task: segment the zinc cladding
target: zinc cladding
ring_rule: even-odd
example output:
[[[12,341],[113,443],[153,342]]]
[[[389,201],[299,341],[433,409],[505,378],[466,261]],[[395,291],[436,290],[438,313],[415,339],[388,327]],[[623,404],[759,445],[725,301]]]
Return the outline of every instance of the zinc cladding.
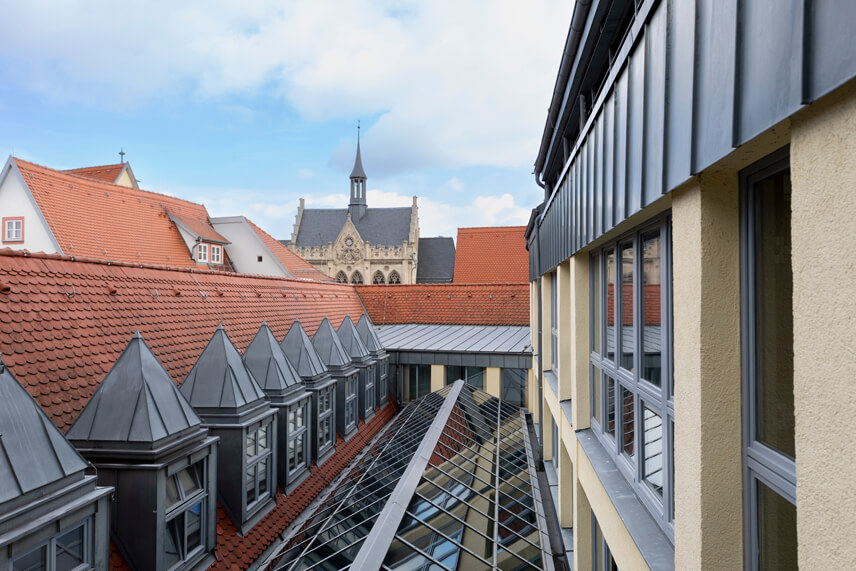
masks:
[[[276,337],[283,336],[296,318],[313,334],[324,315],[338,321],[363,310],[352,286],[246,275],[77,260],[58,255],[30,254],[0,249],[0,348],[7,366],[62,431],[70,427],[128,343],[129,339],[137,329],[171,378],[180,383],[189,372],[221,321],[238,350],[246,348],[265,320]]]
[[[412,210],[410,207],[400,208],[374,208],[368,207],[361,219],[351,219],[363,241],[369,242],[373,246],[400,246],[409,239]],[[349,211],[345,209],[304,209],[295,243],[297,247],[316,246],[324,246],[335,241],[344,225]]]
[[[243,354],[244,363],[267,396],[272,399],[281,397],[296,387],[302,386],[300,376],[286,357],[265,321]]]
[[[529,299],[530,291],[528,283],[513,284],[444,284],[386,285],[364,285],[355,287],[374,325],[417,323],[434,324],[502,325],[529,325]]]
[[[316,380],[329,375],[329,371],[314,347],[312,342],[299,320],[295,320],[280,344],[282,350],[304,381]]]
[[[485,326],[451,325],[401,324],[399,325],[387,325],[378,327],[378,334],[384,347],[388,350],[397,351],[422,351],[476,353],[512,353],[531,354],[531,342],[529,326]]]
[[[313,338],[312,344],[323,362],[329,369],[338,371],[353,368],[352,364],[352,360],[350,356],[343,346],[339,337],[329,320],[326,316],[319,326]]]
[[[548,566],[546,522],[534,467],[533,451],[522,410],[458,381],[407,405],[374,443],[333,488],[306,521],[280,545],[272,566],[277,570],[316,569],[409,568],[491,568],[538,569]]]
[[[349,316],[345,316],[337,332],[342,345],[353,361],[357,362],[366,360],[371,356],[368,348],[363,342],[358,331]]]
[[[374,326],[371,322],[367,314],[363,313],[355,326],[363,342],[366,346],[371,354],[376,357],[381,356],[385,354],[385,350],[378,336]]]

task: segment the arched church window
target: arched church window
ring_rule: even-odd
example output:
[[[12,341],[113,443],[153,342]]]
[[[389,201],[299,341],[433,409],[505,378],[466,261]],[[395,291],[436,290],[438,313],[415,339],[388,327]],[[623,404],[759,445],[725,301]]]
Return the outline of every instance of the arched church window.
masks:
[[[344,271],[340,271],[337,275],[336,277],[336,281],[342,283],[348,283],[348,279],[346,273],[345,275]]]
[[[351,279],[351,283],[354,284],[363,284],[363,278],[360,272],[356,271],[352,274]]]
[[[372,283],[376,285],[381,285],[386,283],[386,281],[382,272],[378,270],[375,273],[372,280]]]
[[[393,270],[389,275],[388,283],[391,284],[401,284],[401,281],[400,276],[397,271]]]

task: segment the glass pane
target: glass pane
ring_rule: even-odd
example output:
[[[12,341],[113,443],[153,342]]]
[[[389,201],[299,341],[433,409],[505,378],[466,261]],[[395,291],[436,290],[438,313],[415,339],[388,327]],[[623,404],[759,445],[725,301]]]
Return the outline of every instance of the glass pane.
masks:
[[[643,406],[643,443],[644,455],[643,478],[656,493],[662,498],[663,482],[663,425],[661,416],[646,406]]]
[[[521,407],[525,406],[525,398],[527,369],[502,369],[501,384],[501,396],[502,400]]]
[[[166,480],[166,507],[168,508],[175,504],[179,501],[179,494],[174,476],[169,476]]]
[[[201,484],[199,478],[198,469],[198,465],[193,465],[180,471],[178,474],[180,484],[184,493],[184,497],[186,498],[190,496],[198,490],[201,489]]]
[[[607,391],[606,396],[606,430],[611,436],[615,437],[615,417],[616,413],[615,400],[615,380],[606,375],[606,387]]]
[[[661,278],[660,234],[659,229],[642,237],[643,272],[642,314],[643,321],[642,340],[643,348],[642,359],[642,377],[661,388]]]
[[[293,470],[296,466],[296,457],[295,448],[297,439],[289,439],[287,445],[287,455],[288,469]]]
[[[797,544],[796,509],[794,505],[764,484],[758,481],[757,491],[758,495],[758,526],[759,570],[784,570],[797,569]]]
[[[47,569],[47,563],[46,546],[44,546],[18,557],[12,560],[12,571],[39,571]]]
[[[600,266],[600,254],[597,253],[592,256],[592,264],[591,268],[592,276],[592,305],[590,318],[593,324],[591,345],[593,352],[601,354],[601,318],[600,314],[602,291],[601,287]]]
[[[756,244],[755,249],[757,364],[757,434],[758,440],[791,457],[795,458],[794,443],[793,337],[792,284],[790,218],[790,178],[787,172],[766,179],[756,185]]]
[[[634,394],[621,386],[622,418],[622,451],[627,455],[632,457],[634,453],[634,440],[635,436],[634,429]]]
[[[202,544],[202,503],[200,502],[188,508],[186,513],[187,529],[187,553],[191,552]]]
[[[247,457],[251,457],[255,455],[255,439],[256,435],[255,432],[252,432],[247,435],[246,440],[246,451]]]
[[[84,562],[84,526],[81,525],[57,537],[56,542],[56,571],[68,571],[80,565]]]
[[[290,435],[295,430],[297,418],[297,412],[296,407],[291,407],[288,412],[287,430]]]
[[[269,491],[268,487],[269,479],[269,462],[270,458],[267,458],[258,463],[259,481],[258,492],[260,497],[268,493]]]
[[[252,466],[247,470],[246,475],[246,496],[248,505],[255,501],[257,497],[256,490],[256,481],[255,477],[256,473],[256,466]]]
[[[448,385],[459,379],[464,379],[463,367],[457,366],[445,366],[446,384]]]
[[[621,281],[622,285],[621,292],[621,347],[622,353],[620,366],[633,372],[633,363],[635,338],[633,326],[633,272],[634,256],[632,244],[621,248]]]
[[[181,514],[168,522],[165,529],[164,542],[165,556],[167,567],[179,562],[182,558],[180,551],[184,536],[184,514]]]
[[[602,420],[601,403],[602,405],[601,394],[600,370],[594,367],[591,368],[592,374],[592,390],[593,416],[602,427]]]
[[[606,327],[607,331],[606,354],[607,359],[614,361],[616,340],[615,331],[615,255],[614,250],[610,250],[606,256],[606,286],[607,290],[606,297]]]
[[[260,428],[258,434],[258,447],[260,452],[267,450],[268,446],[268,435],[269,425],[264,425],[266,426]]]
[[[304,433],[296,439],[295,444],[296,466],[302,466],[305,461],[306,436]]]
[[[420,365],[418,368],[418,396],[424,396],[430,392],[430,365]]]
[[[484,368],[472,367],[467,367],[466,370],[467,379],[466,377],[467,384],[476,388],[480,390],[484,390]]]
[[[419,367],[412,365],[407,368],[406,380],[407,380],[405,393],[407,401],[416,400],[418,393],[418,373]]]

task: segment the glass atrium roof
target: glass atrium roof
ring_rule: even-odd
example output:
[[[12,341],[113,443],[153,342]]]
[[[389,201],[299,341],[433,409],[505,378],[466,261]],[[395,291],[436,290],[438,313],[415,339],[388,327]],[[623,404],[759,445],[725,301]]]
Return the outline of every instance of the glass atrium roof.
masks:
[[[552,568],[552,560],[545,550],[549,545],[530,441],[522,409],[458,382],[407,404],[367,450],[351,467],[303,524],[286,540],[270,567],[283,570],[328,569],[531,569]]]

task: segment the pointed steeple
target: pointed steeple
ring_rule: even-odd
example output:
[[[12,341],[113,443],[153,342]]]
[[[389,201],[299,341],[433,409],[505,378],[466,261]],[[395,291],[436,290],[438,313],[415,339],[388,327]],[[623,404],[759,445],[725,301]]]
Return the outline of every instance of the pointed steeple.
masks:
[[[358,121],[358,141],[354,166],[350,175],[351,189],[349,209],[352,219],[359,220],[365,214],[366,206],[366,181],[367,177],[362,165],[360,146],[360,127]]]

